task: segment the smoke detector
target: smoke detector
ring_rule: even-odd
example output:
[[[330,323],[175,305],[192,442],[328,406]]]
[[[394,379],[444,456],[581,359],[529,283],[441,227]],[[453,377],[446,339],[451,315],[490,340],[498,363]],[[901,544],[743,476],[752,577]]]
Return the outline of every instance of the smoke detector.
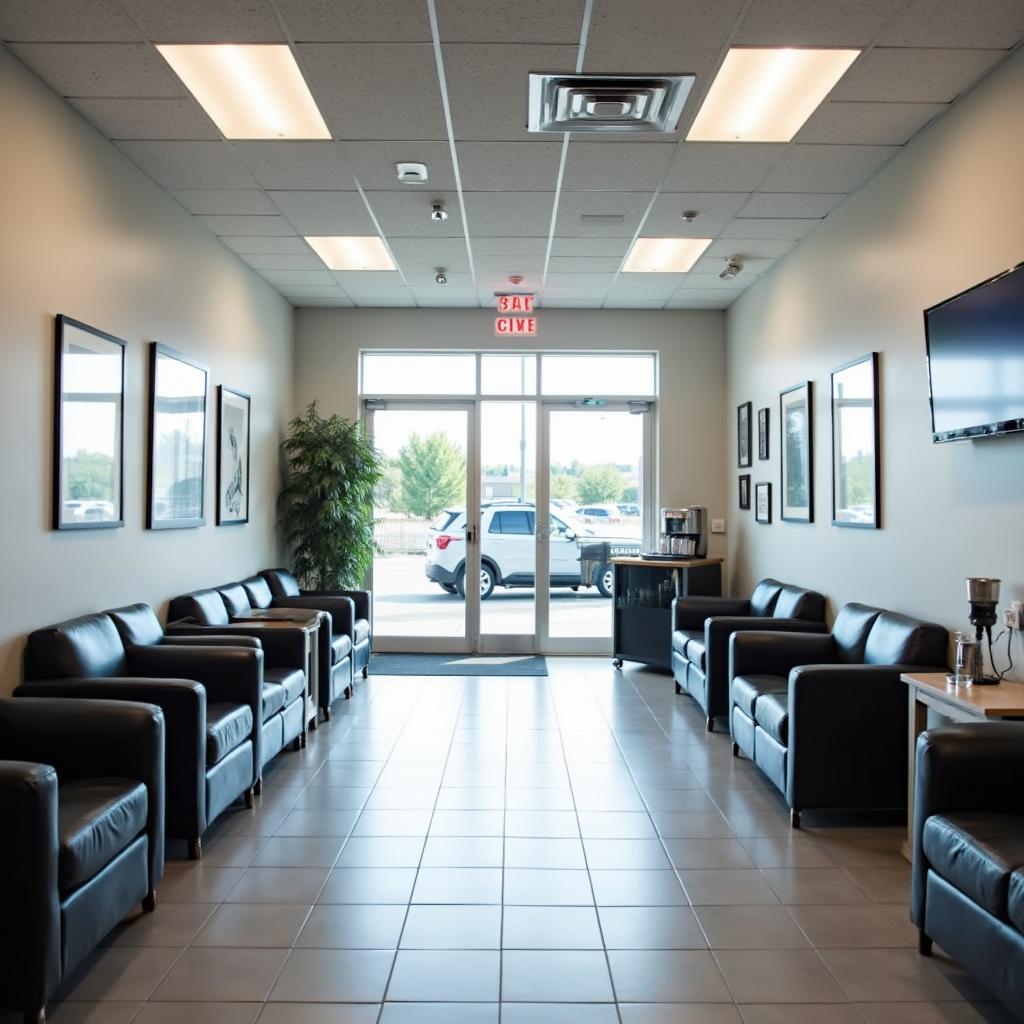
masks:
[[[696,77],[692,75],[649,76],[645,75],[589,75],[529,74],[528,131],[533,132],[651,132],[668,133],[675,129],[684,104]]]
[[[436,222],[442,222],[448,218],[448,214],[443,203],[437,201],[432,204],[430,218]]]
[[[439,285],[443,285],[447,284],[447,278],[445,268],[437,268],[435,275],[435,282]]]
[[[688,210],[681,213],[680,216],[683,222],[688,224],[693,223],[698,215],[698,211],[692,210]]]
[[[426,165],[422,163],[412,162],[400,162],[395,165],[397,177],[399,182],[405,184],[419,184],[426,183],[428,179],[428,171]]]
[[[733,280],[743,269],[743,262],[741,257],[734,256],[727,258],[726,266],[719,275],[720,279],[725,280]]]

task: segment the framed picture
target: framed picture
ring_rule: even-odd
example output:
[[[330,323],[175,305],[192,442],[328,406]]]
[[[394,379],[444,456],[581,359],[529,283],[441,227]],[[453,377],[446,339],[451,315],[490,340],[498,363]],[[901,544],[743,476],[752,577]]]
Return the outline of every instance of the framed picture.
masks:
[[[808,381],[784,390],[780,395],[781,459],[781,520],[810,523],[813,519],[813,436],[812,383]]]
[[[217,525],[243,524],[248,522],[249,490],[250,396],[222,385],[218,389],[217,497]]]
[[[168,529],[204,526],[207,372],[206,368],[164,345],[154,342],[151,346],[149,417],[150,445],[147,488],[147,527],[151,529]]]
[[[747,402],[738,406],[737,419],[738,468],[748,468],[752,465],[751,442],[751,436],[752,426],[751,422],[752,408],[752,402]]]
[[[771,482],[760,482],[755,485],[755,522],[762,524],[770,524],[772,520]]]
[[[758,410],[758,460],[763,461],[769,460],[770,455],[769,435],[770,412],[769,407],[765,407]]]
[[[739,508],[742,510],[749,510],[751,506],[750,493],[750,474],[739,475]]]
[[[55,319],[55,376],[53,454],[52,518],[54,530],[112,528],[123,527],[123,427],[125,341],[62,314]]]
[[[879,460],[878,353],[870,353],[833,370],[831,374],[832,458],[832,522],[835,526],[872,529],[880,527],[879,490],[880,479]]]

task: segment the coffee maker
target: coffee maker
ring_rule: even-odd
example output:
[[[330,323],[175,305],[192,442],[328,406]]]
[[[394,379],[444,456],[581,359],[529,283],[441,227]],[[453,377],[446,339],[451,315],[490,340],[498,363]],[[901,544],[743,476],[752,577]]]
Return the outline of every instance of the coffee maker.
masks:
[[[670,555],[682,558],[705,558],[707,553],[708,512],[706,507],[698,506],[676,508],[662,508],[660,512],[660,537],[659,552],[664,555]]]

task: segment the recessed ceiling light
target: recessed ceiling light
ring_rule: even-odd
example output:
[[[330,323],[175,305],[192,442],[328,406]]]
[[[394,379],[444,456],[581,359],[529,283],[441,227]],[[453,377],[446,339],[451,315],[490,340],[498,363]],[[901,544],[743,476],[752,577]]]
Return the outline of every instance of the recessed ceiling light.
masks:
[[[159,51],[226,138],[262,140],[279,139],[329,139],[331,135],[287,45],[174,45],[157,45]]]
[[[789,142],[828,94],[860,53],[859,49],[736,48],[729,51],[687,135],[687,141]]]
[[[393,271],[397,268],[381,238],[377,236],[304,236],[306,240],[330,270],[368,271]]]
[[[712,239],[696,238],[638,238],[633,245],[627,257],[623,272],[670,273],[684,273],[689,271],[693,265],[711,243]]]

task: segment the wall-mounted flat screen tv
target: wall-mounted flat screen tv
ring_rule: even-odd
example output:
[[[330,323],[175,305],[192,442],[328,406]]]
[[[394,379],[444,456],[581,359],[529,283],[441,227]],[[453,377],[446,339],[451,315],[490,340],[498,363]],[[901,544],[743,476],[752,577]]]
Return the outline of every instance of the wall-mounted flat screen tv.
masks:
[[[1024,263],[1020,264],[928,309],[924,313],[928,360],[933,437],[934,443],[1024,431]]]

